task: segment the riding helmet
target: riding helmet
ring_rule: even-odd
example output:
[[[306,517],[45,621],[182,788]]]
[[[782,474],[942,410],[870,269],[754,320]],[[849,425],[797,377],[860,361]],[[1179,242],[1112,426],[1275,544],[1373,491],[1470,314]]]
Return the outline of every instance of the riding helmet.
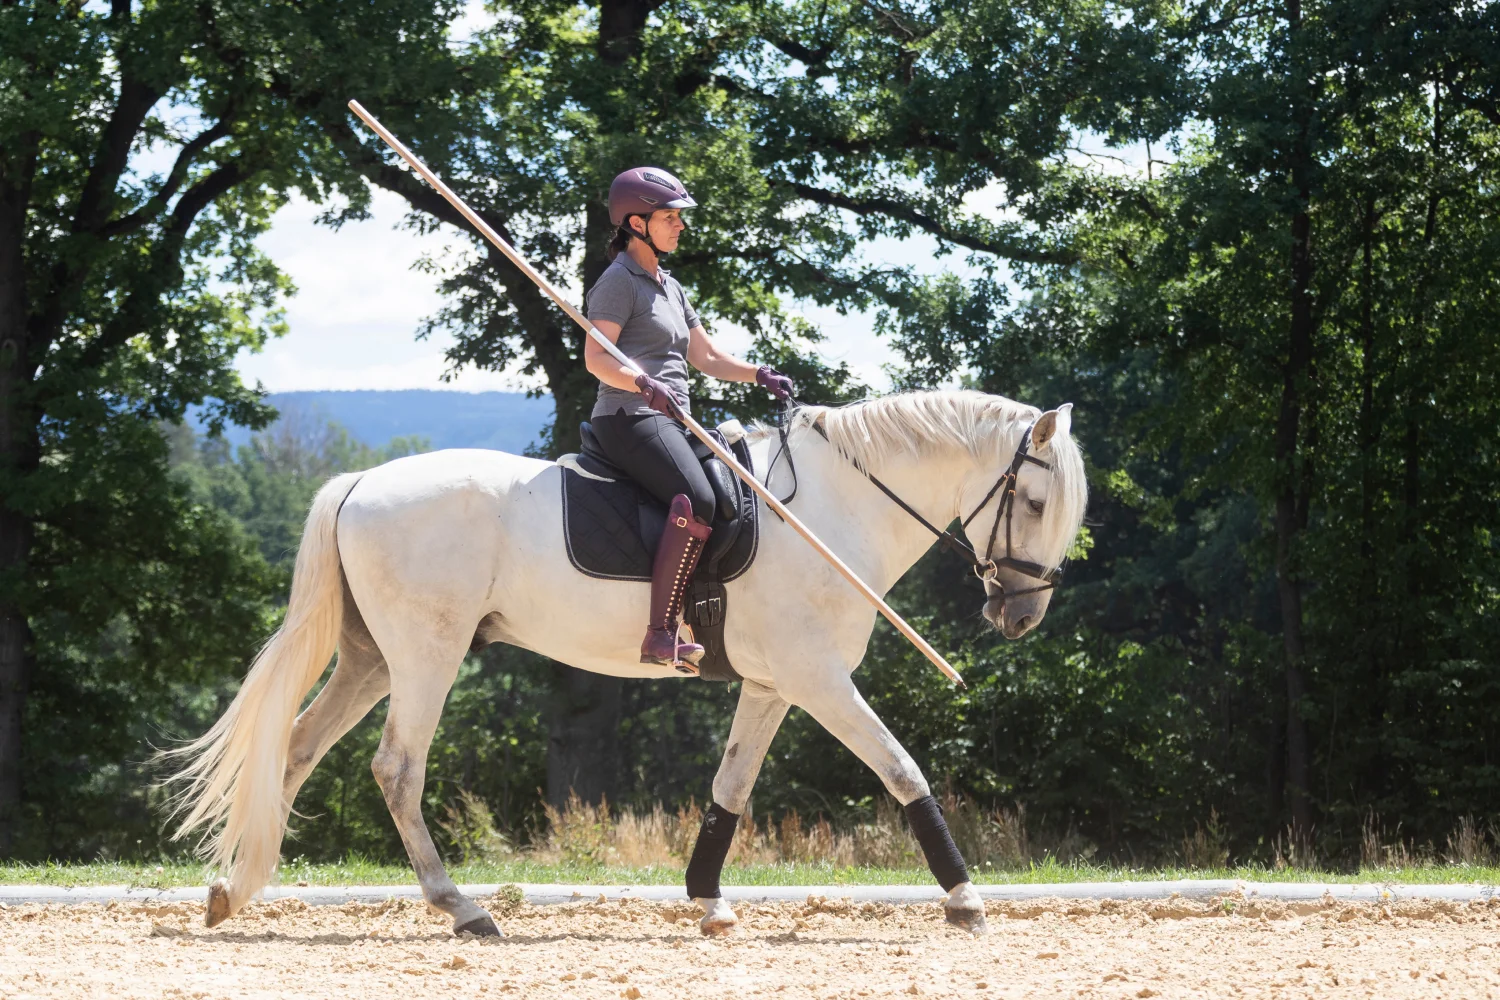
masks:
[[[670,173],[657,167],[634,167],[621,173],[612,182],[609,194],[609,208],[612,226],[623,226],[628,217],[634,215],[650,216],[656,210],[696,207],[697,203],[678,179]]]

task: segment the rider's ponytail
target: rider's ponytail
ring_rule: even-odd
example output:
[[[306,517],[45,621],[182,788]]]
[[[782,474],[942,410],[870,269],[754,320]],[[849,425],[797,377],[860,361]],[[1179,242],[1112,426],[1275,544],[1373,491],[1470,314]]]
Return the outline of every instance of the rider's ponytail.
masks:
[[[618,255],[626,250],[632,237],[629,231],[622,224],[616,231],[606,250],[605,256],[607,260],[613,261]]]

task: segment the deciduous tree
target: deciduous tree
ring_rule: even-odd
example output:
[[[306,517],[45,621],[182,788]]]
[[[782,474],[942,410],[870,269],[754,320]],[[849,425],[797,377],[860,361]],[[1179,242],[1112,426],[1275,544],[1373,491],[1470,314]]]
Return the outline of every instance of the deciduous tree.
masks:
[[[317,200],[339,189],[364,197],[342,157],[295,105],[298,88],[360,79],[363,92],[444,93],[454,71],[445,36],[455,5],[412,1],[360,6],[115,1],[108,5],[51,2],[0,5],[0,855],[15,843],[23,798],[24,723],[64,725],[27,709],[28,692],[68,689],[35,671],[67,670],[65,647],[99,641],[86,634],[119,614],[130,624],[131,666],[171,672],[200,655],[215,669],[250,650],[250,623],[208,613],[199,603],[222,595],[226,610],[248,594],[235,539],[204,531],[197,512],[165,474],[166,450],[156,423],[181,419],[188,404],[211,399],[211,421],[259,425],[269,413],[233,371],[234,356],[276,332],[286,280],[254,245],[276,208],[295,190]],[[40,623],[74,622],[62,634]]]

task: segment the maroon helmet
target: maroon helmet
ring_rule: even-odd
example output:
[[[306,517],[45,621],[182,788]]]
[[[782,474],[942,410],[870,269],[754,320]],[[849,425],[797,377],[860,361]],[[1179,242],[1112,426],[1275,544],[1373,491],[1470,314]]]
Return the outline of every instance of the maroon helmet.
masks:
[[[673,174],[659,168],[646,166],[630,169],[618,175],[611,184],[609,195],[610,222],[617,227],[624,226],[627,218],[632,215],[648,216],[656,210],[696,207],[697,203]]]

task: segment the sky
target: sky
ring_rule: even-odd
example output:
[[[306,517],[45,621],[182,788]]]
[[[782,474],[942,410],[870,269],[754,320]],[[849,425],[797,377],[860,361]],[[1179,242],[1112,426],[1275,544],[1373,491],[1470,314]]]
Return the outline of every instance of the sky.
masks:
[[[441,378],[449,366],[443,354],[453,339],[444,333],[419,341],[414,337],[423,319],[441,308],[436,277],[412,267],[424,253],[436,254],[452,241],[467,245],[467,239],[449,227],[422,236],[398,226],[405,214],[404,201],[389,192],[375,191],[370,220],[345,224],[338,232],[314,222],[320,208],[298,198],[282,209],[260,244],[299,289],[286,303],[289,334],[270,343],[260,354],[242,353],[237,366],[248,383],[261,382],[268,390],[449,388],[467,391],[520,390],[532,387],[520,374],[466,369],[446,384]],[[842,315],[809,304],[797,309],[825,331],[818,352],[831,362],[846,361],[861,380],[877,388],[889,384],[881,366],[897,359],[888,345],[873,333],[873,317],[859,314]],[[935,240],[915,237],[909,241],[882,240],[866,246],[866,258],[888,265],[934,270]],[[735,327],[711,329],[720,344],[735,352],[748,348],[748,336]],[[961,254],[946,258],[951,266],[963,267]]]
[[[442,303],[435,276],[413,268],[424,254],[438,255],[447,244],[467,245],[468,239],[449,227],[421,236],[399,225],[407,213],[400,197],[376,189],[367,221],[347,223],[337,231],[314,222],[320,208],[298,197],[280,210],[260,245],[292,279],[299,292],[285,303],[289,332],[257,354],[242,352],[236,363],[243,378],[272,392],[341,389],[450,389],[463,391],[522,390],[542,387],[518,373],[462,369],[443,382],[449,366],[444,355],[453,338],[441,332],[419,342],[415,336],[423,319],[437,312]],[[817,352],[832,363],[847,362],[857,378],[878,391],[890,387],[883,367],[899,360],[888,344],[873,333],[873,316],[855,313],[846,316],[805,302],[791,304],[825,333]],[[866,262],[930,273],[945,269],[967,273],[962,252],[935,261],[936,239],[921,234],[904,241],[879,239],[863,246]],[[452,25],[451,36],[465,39],[486,16],[480,3],[471,1],[468,11]],[[739,353],[748,346],[749,337],[733,326],[710,329],[720,345]],[[989,214],[997,210],[998,191],[978,191],[966,201],[969,208]],[[1108,151],[1127,159],[1123,169],[1140,169],[1143,150]],[[1101,141],[1088,146],[1104,151]]]

